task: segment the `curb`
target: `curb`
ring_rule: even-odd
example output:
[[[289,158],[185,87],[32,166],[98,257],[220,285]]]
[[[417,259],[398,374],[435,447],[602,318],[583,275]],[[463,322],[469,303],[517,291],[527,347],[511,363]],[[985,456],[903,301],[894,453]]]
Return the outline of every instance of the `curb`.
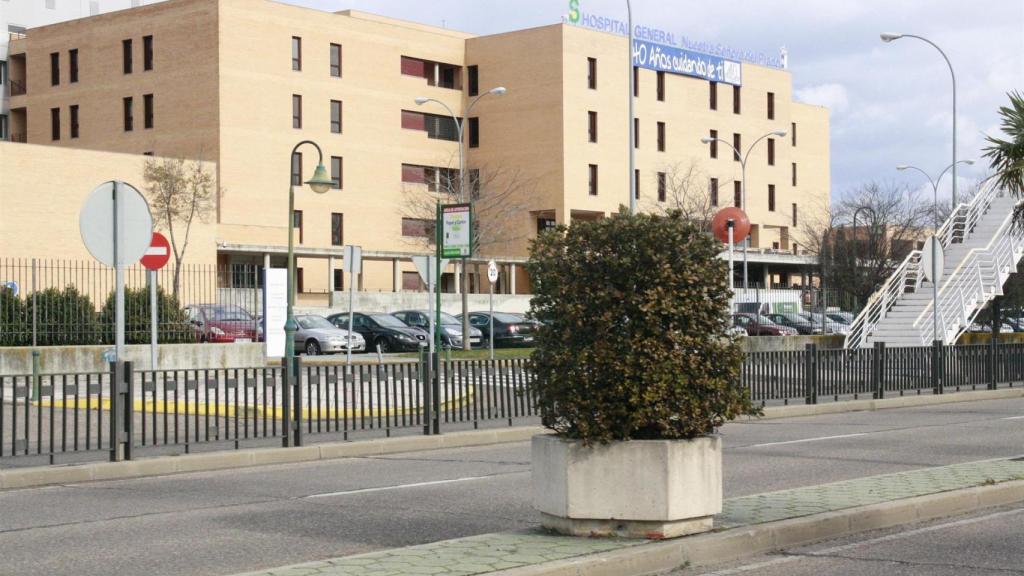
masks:
[[[938,394],[909,395],[880,399],[847,400],[820,404],[796,404],[784,406],[773,406],[764,408],[764,416],[760,418],[752,417],[737,419],[737,422],[834,414],[841,413],[937,405],[962,402],[1017,398],[1024,397],[1024,387],[992,390],[967,391]]]
[[[658,542],[587,556],[506,570],[490,573],[499,576],[645,576],[686,567],[697,567],[726,562],[766,552],[859,533],[967,513],[986,508],[1001,506],[1024,501],[1024,479],[988,486],[974,487],[803,517],[732,529],[668,541]]]
[[[440,435],[422,436],[418,435],[359,441],[327,443],[288,448],[260,448],[232,451],[222,451],[174,456],[164,456],[121,462],[100,462],[84,464],[0,470],[0,491],[60,484],[130,479],[173,474],[219,470],[344,458],[363,457],[416,451],[477,446],[524,441],[546,430],[540,427],[529,426],[453,432]]]

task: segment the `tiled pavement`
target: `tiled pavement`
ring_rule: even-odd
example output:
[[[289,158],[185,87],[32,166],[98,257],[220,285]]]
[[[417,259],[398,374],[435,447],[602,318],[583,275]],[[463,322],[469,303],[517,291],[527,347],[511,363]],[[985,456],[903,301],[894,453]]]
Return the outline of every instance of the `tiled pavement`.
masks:
[[[279,568],[253,574],[249,576],[399,576],[422,575],[470,576],[645,544],[643,540],[573,538],[546,534],[538,529],[515,532],[482,535]],[[725,501],[723,513],[715,518],[716,531],[787,519],[988,484],[1024,479],[1024,459],[1001,459],[922,469],[730,499]]]

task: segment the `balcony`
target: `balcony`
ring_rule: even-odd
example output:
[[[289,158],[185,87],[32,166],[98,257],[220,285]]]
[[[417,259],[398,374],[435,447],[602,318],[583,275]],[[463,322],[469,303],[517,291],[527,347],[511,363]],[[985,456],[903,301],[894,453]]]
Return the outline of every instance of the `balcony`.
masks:
[[[18,81],[12,79],[9,83],[10,85],[10,95],[13,97],[22,95],[26,94],[26,90],[24,82]]]

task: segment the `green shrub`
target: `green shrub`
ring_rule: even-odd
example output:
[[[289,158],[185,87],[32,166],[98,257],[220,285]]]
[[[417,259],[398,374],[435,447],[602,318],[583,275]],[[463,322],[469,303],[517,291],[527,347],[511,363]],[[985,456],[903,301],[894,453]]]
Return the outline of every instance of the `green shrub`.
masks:
[[[43,290],[28,298],[26,305],[30,338],[27,344],[31,345],[31,334],[33,310],[36,310],[35,315],[37,331],[37,344],[41,346],[66,345],[86,345],[99,343],[101,331],[98,322],[98,317],[92,300],[71,284],[62,289],[50,288]]]
[[[741,415],[760,414],[738,382],[743,356],[740,345],[725,334],[729,296],[726,263],[717,256],[722,246],[675,213],[668,216],[618,214],[603,220],[575,223],[540,235],[532,244],[528,270],[534,287],[533,310],[542,324],[531,359],[536,378],[534,389],[543,424],[564,437],[582,440],[586,443],[636,439],[687,439],[709,434],[726,421]]]
[[[21,346],[31,344],[31,325],[28,321],[26,305],[10,289],[0,286],[0,346]]]
[[[179,343],[195,341],[194,333],[185,313],[175,296],[158,289],[157,295],[158,323],[158,339],[160,343]],[[151,342],[150,303],[150,295],[148,286],[136,289],[125,287],[125,344],[147,344]],[[111,293],[107,298],[101,313],[101,318],[104,328],[104,343],[113,343],[115,336],[115,294]]]

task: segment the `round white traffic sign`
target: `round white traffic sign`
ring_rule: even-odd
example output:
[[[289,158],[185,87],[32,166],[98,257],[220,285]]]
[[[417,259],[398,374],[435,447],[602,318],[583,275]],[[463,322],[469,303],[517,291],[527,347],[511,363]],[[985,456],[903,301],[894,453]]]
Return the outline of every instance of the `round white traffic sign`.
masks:
[[[132,186],[123,182],[111,182],[103,183],[91,192],[80,212],[80,230],[83,242],[95,259],[108,266],[116,266],[115,257],[115,236],[117,236],[119,252],[117,260],[123,265],[129,265],[136,262],[144,255],[152,240],[152,218],[148,204],[143,196]],[[117,219],[117,229],[115,234],[115,219]],[[115,218],[116,209],[119,215]]]
[[[488,269],[487,271],[488,279],[492,284],[497,282],[499,275],[498,268],[494,260],[491,260],[488,264]]]

